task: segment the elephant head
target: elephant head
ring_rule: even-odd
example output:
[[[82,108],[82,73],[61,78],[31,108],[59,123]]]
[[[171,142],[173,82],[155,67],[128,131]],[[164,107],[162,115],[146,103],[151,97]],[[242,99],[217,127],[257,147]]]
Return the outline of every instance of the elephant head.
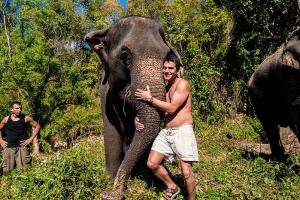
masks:
[[[300,29],[297,29],[290,35],[277,51],[263,61],[255,71],[248,82],[249,96],[256,112],[257,116],[260,121],[269,140],[273,156],[280,159],[284,158],[284,148],[280,139],[279,130],[279,126],[285,127],[289,126],[300,140],[300,134],[299,130],[300,126],[300,52]]]
[[[300,40],[299,35],[295,35],[289,38],[288,38],[284,46],[284,49],[282,55],[282,61],[283,65],[285,65],[295,69],[300,69]]]
[[[139,88],[145,88],[149,84],[153,96],[161,100],[165,100],[165,88],[162,73],[163,60],[169,54],[174,54],[179,57],[176,51],[165,39],[164,31],[160,23],[153,19],[133,16],[121,19],[109,29],[90,32],[85,37],[85,39],[93,50],[98,54],[102,62],[104,69],[104,73],[101,81],[102,111],[104,122],[104,131],[106,162],[106,167],[109,175],[115,179],[114,183],[115,187],[122,184],[122,182],[128,178],[133,168],[146,149],[153,141],[158,133],[163,114],[152,106],[144,102],[136,101],[134,95],[127,99],[125,93],[129,87],[132,94]],[[133,126],[133,121],[136,114],[146,127],[142,131],[136,132]],[[134,135],[129,139],[131,143],[123,157],[121,157],[124,140],[130,135]]]

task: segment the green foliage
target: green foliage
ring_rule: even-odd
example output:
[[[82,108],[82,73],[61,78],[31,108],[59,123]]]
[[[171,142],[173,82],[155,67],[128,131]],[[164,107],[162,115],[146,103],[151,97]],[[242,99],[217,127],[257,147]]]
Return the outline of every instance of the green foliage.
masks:
[[[93,107],[88,108],[77,106],[70,107],[64,111],[57,111],[53,114],[53,118],[51,119],[52,123],[48,125],[44,128],[42,136],[41,136],[43,140],[48,141],[57,141],[59,142],[66,141],[68,146],[72,145],[78,138],[83,137],[90,135],[99,135],[103,130],[102,121],[98,121],[101,117],[101,113],[99,105],[93,105]],[[44,144],[45,150],[50,151],[50,149],[47,149],[48,144]],[[53,144],[54,142],[50,142]]]
[[[246,140],[254,142],[258,142],[262,139],[265,139],[265,135],[262,126],[257,118],[250,118],[243,114],[240,114],[233,117],[235,118],[228,118],[221,121],[212,123],[210,122],[206,122],[199,120],[195,120],[195,127],[199,137],[204,138],[209,138],[213,137],[222,139],[223,138],[228,138],[228,137],[239,140]]]
[[[296,188],[300,180],[298,175],[296,175],[297,171],[293,170],[293,166],[300,164],[296,161],[286,164],[267,161],[259,157],[258,153],[249,152],[245,149],[233,147],[229,144],[233,142],[226,143],[224,139],[222,143],[215,141],[210,137],[205,139],[201,145],[202,162],[195,167],[200,170],[201,181],[197,193],[201,199],[254,199],[286,199],[284,198],[292,199],[299,195],[299,190]],[[286,183],[290,181],[292,182],[288,188]],[[299,158],[299,154],[293,156]]]
[[[231,47],[227,59],[229,70],[231,70],[231,76],[238,78],[244,78],[248,79],[252,73],[256,65],[267,55],[274,52],[276,48],[278,48],[280,44],[284,42],[289,33],[291,33],[299,24],[299,14],[297,1],[291,0],[270,0],[264,1],[252,0],[242,1],[238,0],[234,1],[221,0],[222,4],[232,11],[233,20],[235,25],[232,31],[234,37],[231,43]],[[235,66],[240,66],[239,68]]]
[[[201,135],[200,129],[197,132],[197,139],[201,161],[193,164],[193,171],[196,177],[200,180],[196,190],[196,199],[296,199],[300,195],[299,188],[300,181],[299,174],[300,157],[299,153],[290,154],[288,162],[284,163],[273,162],[266,160],[259,156],[259,152],[252,152],[239,146],[237,141],[243,140],[247,132],[243,132],[241,138],[229,139],[224,137],[226,133],[220,130],[220,126],[209,125],[210,129],[210,133],[205,136]],[[9,176],[0,178],[0,194],[3,199],[98,199],[101,192],[112,188],[108,178],[104,174],[104,149],[103,138],[94,136],[82,139],[71,149],[62,151],[53,155],[45,155],[34,158],[32,167],[12,172]],[[125,194],[125,199],[158,199],[162,194],[165,188],[163,185],[150,179],[143,174],[129,178],[127,191]],[[176,183],[181,187],[182,191],[176,199],[185,199],[183,179],[177,163],[167,165]],[[247,129],[247,120],[243,121],[237,122],[227,122],[222,125],[236,129]]]
[[[29,0],[25,1],[13,0],[2,10],[6,19],[6,23],[0,23],[2,27],[0,31],[0,69],[1,73],[0,78],[0,91],[3,96],[0,103],[0,116],[4,116],[8,114],[8,105],[13,100],[20,100],[23,104],[24,112],[33,116],[41,125],[41,143],[46,144],[52,139],[50,136],[72,140],[70,139],[82,132],[70,133],[76,124],[82,130],[87,130],[91,127],[99,126],[100,122],[99,112],[97,115],[89,113],[90,110],[99,111],[99,107],[98,103],[94,103],[98,95],[94,91],[99,79],[100,73],[95,62],[88,63],[88,57],[83,38],[90,27],[90,23],[87,19],[86,15],[76,11],[76,1],[67,0],[67,1],[58,0],[52,1],[39,1]],[[61,128],[60,130],[48,127],[56,126],[58,118],[62,118],[65,113],[75,121],[64,121],[65,124],[60,124]],[[87,120],[88,117],[93,118],[88,125]],[[77,110],[80,110],[80,117],[78,116]],[[95,60],[94,55],[91,61]],[[67,134],[72,134],[68,138]],[[82,123],[80,118],[84,120]]]
[[[105,0],[107,1],[92,0],[88,1],[84,0],[80,0],[78,1],[84,8],[84,13],[88,18],[88,22],[90,22],[92,28],[100,29],[107,28],[112,24],[119,18],[123,15],[123,11],[118,0]]]
[[[57,154],[49,157],[40,157],[33,160],[34,165],[31,167],[11,173],[8,177],[4,177],[1,179],[0,194],[2,199],[94,199],[99,196],[100,191],[107,187],[108,179],[104,174],[104,154],[103,146],[99,146],[100,142],[99,138],[91,137],[91,138],[83,140],[77,144],[75,148],[68,151],[57,152]]]

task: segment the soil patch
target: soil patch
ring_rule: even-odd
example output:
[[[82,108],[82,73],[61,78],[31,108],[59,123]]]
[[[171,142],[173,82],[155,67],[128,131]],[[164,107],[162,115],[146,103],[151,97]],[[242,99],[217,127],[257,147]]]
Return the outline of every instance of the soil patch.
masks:
[[[280,128],[280,134],[281,140],[283,144],[285,151],[285,153],[290,153],[299,152],[300,150],[300,144],[295,134],[288,128]],[[240,143],[240,145],[248,150],[253,151],[260,153],[267,154],[271,154],[270,144],[256,143],[250,143],[246,141],[244,141]]]

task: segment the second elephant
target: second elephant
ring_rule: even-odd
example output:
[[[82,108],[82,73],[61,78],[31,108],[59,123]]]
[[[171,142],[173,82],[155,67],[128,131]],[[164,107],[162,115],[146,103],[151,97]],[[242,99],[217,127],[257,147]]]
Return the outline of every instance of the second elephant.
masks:
[[[284,157],[284,148],[280,139],[279,130],[279,126],[285,127],[289,126],[296,135],[299,141],[300,137],[299,127],[300,129],[300,50],[300,30],[296,30],[287,38],[285,43],[274,53],[266,59],[260,65],[256,70],[250,79],[248,85],[250,99],[255,109],[257,115],[269,140],[273,156],[274,156],[280,159]]]

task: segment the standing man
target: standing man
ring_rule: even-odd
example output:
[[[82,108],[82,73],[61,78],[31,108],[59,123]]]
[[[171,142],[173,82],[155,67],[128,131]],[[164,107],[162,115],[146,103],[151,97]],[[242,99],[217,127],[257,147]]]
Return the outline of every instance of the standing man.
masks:
[[[25,167],[29,165],[31,161],[30,153],[27,145],[31,143],[38,133],[41,126],[34,120],[30,116],[26,116],[22,114],[22,107],[20,102],[15,101],[11,103],[10,108],[11,115],[4,117],[0,124],[0,143],[3,148],[3,174],[7,175],[12,169]],[[29,138],[27,131],[27,124],[31,124],[33,132]],[[7,136],[5,140],[3,139],[1,131],[5,125],[6,127]]]
[[[184,177],[189,200],[195,200],[195,187],[196,185],[194,176],[192,172],[192,163],[200,160],[199,159],[196,140],[193,128],[193,122],[191,110],[192,105],[190,89],[191,90],[190,83],[186,80],[177,75],[180,70],[180,63],[177,57],[170,54],[165,60],[163,66],[163,77],[168,83],[166,87],[166,102],[158,99],[152,96],[148,85],[146,91],[139,89],[134,93],[137,99],[142,100],[165,112],[164,129],[161,130],[154,142],[149,155],[147,165],[159,179],[165,183],[167,187],[162,199],[173,199],[180,193],[180,189],[169,175],[167,170],[162,164],[163,159],[168,161],[172,161],[175,154],[180,160],[181,171]],[[137,117],[135,121],[137,130],[143,129],[143,124],[140,123]]]

